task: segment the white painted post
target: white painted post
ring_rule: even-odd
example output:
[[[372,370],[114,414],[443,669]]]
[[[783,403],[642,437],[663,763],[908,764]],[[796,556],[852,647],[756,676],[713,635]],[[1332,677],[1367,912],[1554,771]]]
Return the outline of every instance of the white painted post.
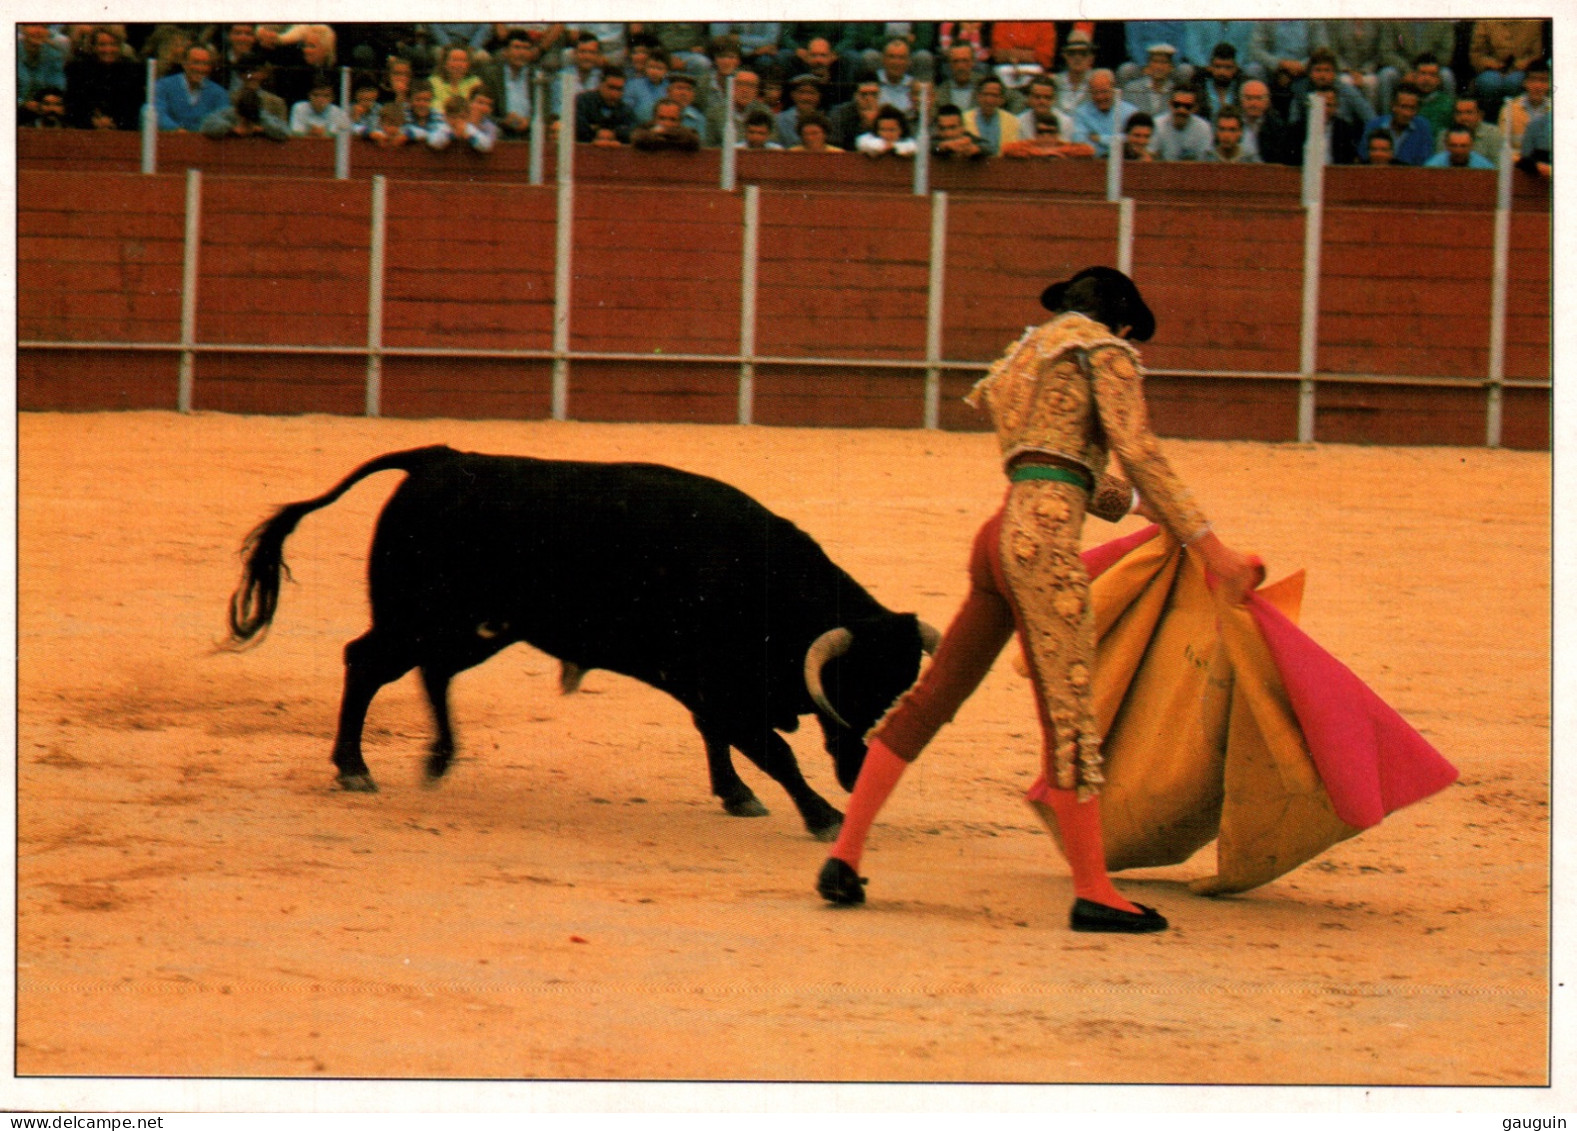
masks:
[[[754,418],[756,329],[759,256],[759,210],[760,186],[752,184],[745,187],[744,204],[744,223],[741,274],[740,352],[741,360],[738,395],[737,422],[742,425],[753,424]]]
[[[722,140],[721,169],[721,190],[731,193],[735,191],[737,184],[737,165],[736,136],[737,128],[734,111],[735,76],[731,74],[725,79],[724,100],[724,130]]]
[[[1119,129],[1118,112],[1121,101],[1119,97],[1114,103],[1111,111],[1110,126],[1111,131],[1108,136],[1107,179],[1106,199],[1114,204],[1122,198],[1123,162],[1124,158],[1124,136]]]
[[[933,86],[929,82],[920,84],[919,93],[918,133],[916,139],[916,152],[914,162],[913,187],[913,195],[924,196],[929,192],[930,139],[929,124],[932,111],[931,104],[933,93]]]
[[[193,410],[195,377],[195,346],[199,274],[199,253],[201,234],[201,170],[191,167],[187,170],[186,189],[181,316],[181,352],[178,375],[177,406],[180,413],[189,413]]]
[[[335,136],[335,177],[339,180],[349,180],[351,131],[348,129]],[[340,103],[343,111],[349,118],[351,103],[351,68],[343,65],[340,69]]]
[[[385,175],[375,175],[372,180],[367,347],[368,348],[365,410],[366,416],[375,418],[381,416],[381,368],[383,337],[383,318],[387,228],[387,185]]]
[[[141,116],[142,141],[141,156],[141,172],[146,175],[151,175],[157,172],[157,148],[158,120],[156,104],[157,62],[156,58],[148,58],[146,68],[145,101]]]
[[[528,180],[531,185],[543,185],[545,177],[545,152],[547,121],[546,107],[549,100],[550,74],[541,70],[533,70],[531,80],[533,89],[532,114],[529,142],[529,163]],[[573,129],[573,109],[567,118],[561,111],[560,122],[561,133],[565,128]]]
[[[940,427],[941,360],[943,328],[948,197],[946,192],[936,192],[930,195],[932,200],[927,318],[926,358],[927,362],[924,391],[924,427],[932,431]]]
[[[1486,446],[1498,449],[1502,442],[1507,307],[1508,302],[1510,225],[1511,220],[1513,159],[1508,137],[1503,142],[1498,170],[1497,203],[1494,226],[1490,334],[1486,418]]]
[[[1133,248],[1136,207],[1134,198],[1122,197],[1119,202],[1117,261],[1117,269],[1127,274],[1132,275]]]
[[[1305,233],[1300,340],[1300,375],[1298,417],[1298,442],[1311,444],[1315,437],[1316,405],[1316,386],[1314,378],[1317,360],[1321,259],[1323,232],[1323,196],[1326,155],[1325,122],[1325,103],[1319,95],[1310,94],[1309,99],[1302,188],[1305,213]]]
[[[555,295],[551,405],[552,419],[561,421],[568,419],[570,325],[573,252],[574,198],[573,167],[575,138],[575,124],[572,109],[568,116],[561,113],[557,162],[557,210]],[[573,108],[579,84],[574,67],[566,67],[561,76],[561,107]]]

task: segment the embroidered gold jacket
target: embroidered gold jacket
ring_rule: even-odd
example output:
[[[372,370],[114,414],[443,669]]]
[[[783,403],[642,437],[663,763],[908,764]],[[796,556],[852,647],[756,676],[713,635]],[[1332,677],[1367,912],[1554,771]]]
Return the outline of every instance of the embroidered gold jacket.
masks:
[[[1208,521],[1163,455],[1150,427],[1142,390],[1142,368],[1136,349],[1099,323],[1077,312],[1067,312],[1029,331],[996,363],[965,400],[977,408],[983,401],[994,422],[1005,466],[1023,452],[1039,452],[1074,461],[1088,470],[1096,480],[1087,512],[1112,522],[1129,512],[1134,486],[1166,528],[1185,546],[1209,531]],[[1108,471],[1109,456],[1114,456],[1129,481]]]

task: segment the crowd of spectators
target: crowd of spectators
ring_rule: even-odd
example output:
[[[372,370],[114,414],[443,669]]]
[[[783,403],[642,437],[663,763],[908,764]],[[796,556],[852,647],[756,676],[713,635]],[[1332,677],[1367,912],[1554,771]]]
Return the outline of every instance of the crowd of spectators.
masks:
[[[937,159],[1103,159],[1118,138],[1129,160],[1302,164],[1308,145],[1310,96],[1325,101],[1325,160],[1333,164],[1493,167],[1507,145],[1522,169],[1548,176],[1551,168],[1550,23],[1538,19],[1444,20],[1288,20],[511,24],[18,25],[18,110],[21,129],[140,129],[147,96],[147,60],[156,60],[152,104],[159,129],[226,137],[352,136],[383,147],[454,145],[488,153],[498,142],[528,139],[538,118],[555,137],[561,122],[584,144],[688,151],[725,144],[730,117],[739,148],[857,152],[877,161],[913,158],[923,131]],[[573,71],[578,92],[571,106],[561,105],[561,75]],[[341,104],[342,67],[352,73],[352,98]]]

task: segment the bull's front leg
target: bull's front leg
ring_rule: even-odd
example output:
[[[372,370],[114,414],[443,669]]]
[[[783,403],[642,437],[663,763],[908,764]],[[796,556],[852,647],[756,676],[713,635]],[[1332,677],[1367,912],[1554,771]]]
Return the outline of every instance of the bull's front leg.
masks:
[[[769,812],[746,783],[740,779],[732,763],[731,747],[725,733],[692,716],[704,741],[712,792],[721,800],[725,811],[734,816],[747,817],[767,816]]]
[[[828,842],[836,840],[842,824],[842,814],[828,803],[804,780],[791,747],[776,731],[768,729],[764,735],[741,736],[734,743],[751,761],[781,785],[796,805],[808,830],[817,840]]]

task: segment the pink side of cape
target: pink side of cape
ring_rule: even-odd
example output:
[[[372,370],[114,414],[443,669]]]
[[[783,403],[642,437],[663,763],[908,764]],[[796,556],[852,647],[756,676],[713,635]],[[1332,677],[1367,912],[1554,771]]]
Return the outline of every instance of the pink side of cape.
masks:
[[[1265,640],[1279,672],[1310,753],[1338,817],[1360,830],[1378,824],[1385,815],[1434,793],[1455,781],[1459,773],[1421,735],[1341,662],[1317,644],[1282,613],[1257,595],[1251,595],[1247,606]]]

